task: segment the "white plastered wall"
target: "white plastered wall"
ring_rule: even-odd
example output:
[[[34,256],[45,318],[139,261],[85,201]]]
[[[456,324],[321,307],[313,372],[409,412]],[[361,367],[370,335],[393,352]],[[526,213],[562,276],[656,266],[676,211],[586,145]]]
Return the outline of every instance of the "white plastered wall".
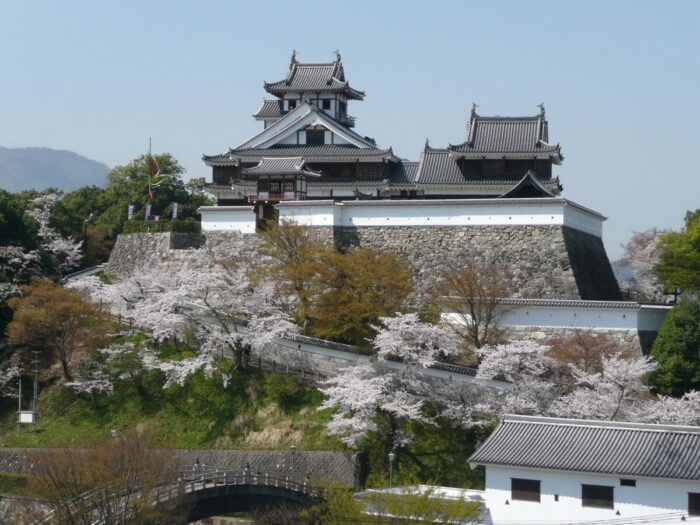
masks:
[[[256,218],[252,206],[206,206],[198,209],[201,219],[202,232],[213,231],[236,231],[246,234],[254,234],[256,231]]]
[[[700,492],[700,482],[644,478],[636,478],[636,487],[620,486],[620,477],[572,472],[560,472],[530,469],[487,466],[485,499],[491,524],[510,522],[540,524],[608,520],[612,523],[641,516],[654,516],[684,512],[687,518],[689,492]],[[604,509],[581,506],[581,484],[614,486],[614,509]],[[536,502],[512,500],[511,478],[523,478],[541,481],[541,502]],[[678,514],[673,521],[681,522]],[[693,521],[700,524],[700,516]]]

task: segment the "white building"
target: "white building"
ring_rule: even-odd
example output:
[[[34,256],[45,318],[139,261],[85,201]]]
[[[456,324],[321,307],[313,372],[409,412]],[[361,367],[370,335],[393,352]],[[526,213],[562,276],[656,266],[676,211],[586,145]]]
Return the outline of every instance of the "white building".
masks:
[[[505,416],[498,427],[470,458],[470,464],[484,466],[486,470],[485,493],[486,512],[482,522],[491,524],[602,523],[647,523],[700,522],[700,427],[693,427],[579,420],[523,416]]]

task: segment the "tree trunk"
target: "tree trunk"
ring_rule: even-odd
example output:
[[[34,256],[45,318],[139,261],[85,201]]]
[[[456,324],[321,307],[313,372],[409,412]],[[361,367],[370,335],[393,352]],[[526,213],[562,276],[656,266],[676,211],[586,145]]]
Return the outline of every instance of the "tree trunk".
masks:
[[[66,359],[61,357],[60,361],[62,369],[63,376],[66,381],[68,382],[72,381],[72,376],[70,372],[68,363]]]

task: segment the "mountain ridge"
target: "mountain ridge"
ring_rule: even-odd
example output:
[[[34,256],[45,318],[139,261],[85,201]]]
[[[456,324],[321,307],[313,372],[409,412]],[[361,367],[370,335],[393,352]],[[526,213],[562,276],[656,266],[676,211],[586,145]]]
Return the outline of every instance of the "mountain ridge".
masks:
[[[110,169],[107,165],[69,150],[61,150],[45,147],[32,147],[10,148],[0,146],[0,188],[12,192],[33,189],[57,188],[66,191],[72,191],[82,186],[91,185],[102,186]]]

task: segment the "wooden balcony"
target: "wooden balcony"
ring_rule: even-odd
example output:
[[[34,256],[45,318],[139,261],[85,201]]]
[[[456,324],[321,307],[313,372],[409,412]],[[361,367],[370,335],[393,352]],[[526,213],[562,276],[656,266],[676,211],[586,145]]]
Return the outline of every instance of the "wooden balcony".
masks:
[[[256,196],[250,197],[251,201],[280,201],[301,200],[305,200],[306,196],[306,192],[294,191],[288,191],[283,193],[265,192],[258,192]]]
[[[340,113],[336,115],[335,120],[342,124],[343,125],[350,128],[355,126],[356,118],[343,113]]]

